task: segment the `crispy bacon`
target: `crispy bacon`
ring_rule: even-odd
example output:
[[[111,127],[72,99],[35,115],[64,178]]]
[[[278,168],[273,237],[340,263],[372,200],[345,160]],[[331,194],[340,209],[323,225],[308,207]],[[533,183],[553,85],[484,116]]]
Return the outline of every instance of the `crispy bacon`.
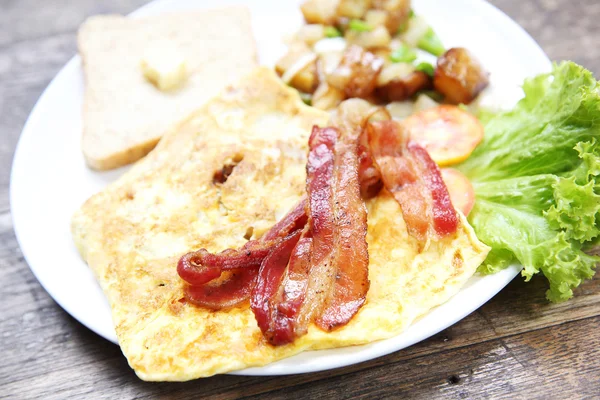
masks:
[[[204,249],[186,254],[180,258],[177,268],[179,276],[188,283],[195,286],[202,285],[220,277],[223,271],[234,270],[242,268],[258,268],[269,253],[282,239],[294,231],[302,229],[306,223],[307,217],[305,210],[307,202],[304,197],[293,210],[277,223],[258,240],[252,240],[248,242],[240,249],[228,249],[216,254],[211,253]]]
[[[274,325],[276,321],[273,317],[274,307],[272,299],[276,296],[291,255],[301,235],[301,231],[296,231],[278,243],[264,260],[258,273],[257,283],[252,291],[251,300],[251,307],[253,311],[259,327],[267,339],[274,344],[278,344],[275,336],[277,331]]]
[[[360,194],[360,186],[358,176],[359,165],[358,154],[358,136],[352,132],[342,132],[340,139],[336,145],[335,152],[334,177],[332,181],[334,221],[332,257],[330,263],[335,272],[332,288],[323,311],[315,322],[320,328],[328,331],[347,324],[363,305],[369,288],[368,271],[369,259],[366,240],[367,226],[367,215],[366,208]]]
[[[308,218],[306,213],[307,203],[306,197],[303,197],[293,210],[292,210],[263,235],[264,236],[260,239],[264,241],[278,238],[282,238],[297,230],[301,230],[306,225]]]
[[[306,334],[308,326],[311,321],[306,318],[299,318],[302,305],[304,304],[306,297],[310,267],[313,240],[311,231],[308,228],[303,234],[295,248],[291,256],[288,266],[287,274],[281,288],[277,302],[277,313],[276,320],[277,334],[274,338],[277,344],[289,343],[296,337]]]
[[[210,283],[198,286],[190,286],[186,287],[185,291],[187,299],[192,303],[210,309],[217,310],[236,306],[247,300],[251,291],[255,284],[257,274],[255,269],[242,268],[233,271],[227,279],[217,284]]]
[[[305,334],[309,323],[313,321],[321,328],[328,331],[345,324],[352,318],[364,303],[369,286],[367,245],[365,240],[367,224],[365,207],[360,196],[360,186],[358,178],[358,135],[349,133],[338,140],[339,133],[336,129],[314,127],[309,142],[310,149],[307,166],[307,190],[310,215],[308,228],[290,255],[287,268],[284,272],[280,263],[264,263],[252,299],[253,308],[260,328],[269,342],[275,346],[291,342],[297,337]],[[279,288],[275,291],[273,282],[280,281]]]
[[[309,142],[309,152],[307,164],[307,181],[306,185],[310,216],[309,225],[312,236],[310,260],[308,267],[309,273],[305,276],[306,280],[302,282],[305,292],[302,304],[295,308],[295,314],[292,318],[301,325],[307,324],[320,314],[331,291],[336,268],[332,263],[332,252],[334,244],[334,199],[333,195],[334,159],[334,152],[338,131],[333,128],[323,128],[313,127]]]
[[[305,299],[308,279],[310,256],[312,245],[312,240],[309,229],[305,229],[293,250],[285,255],[290,261],[286,261],[287,269],[282,269],[280,265],[270,265],[266,263],[261,268],[257,285],[253,293],[252,300],[253,309],[259,327],[269,342],[274,345],[281,345],[292,342],[295,338],[306,333],[309,321],[299,321],[298,316]],[[279,286],[275,287],[273,282],[278,282]],[[266,269],[271,267],[271,271]]]
[[[439,168],[424,149],[415,143],[408,143],[408,134],[399,123],[392,121],[379,121],[368,124],[367,131],[372,155],[381,173],[383,183],[387,190],[391,192],[400,205],[409,233],[421,241],[432,235],[445,236],[456,231],[458,224],[458,218],[452,204],[446,187],[442,180]]]
[[[408,143],[408,150],[417,164],[420,166],[421,176],[429,190],[431,195],[432,203],[433,224],[436,233],[441,236],[445,236],[456,232],[458,225],[458,216],[452,204],[450,196],[446,185],[441,175],[441,172],[438,166],[431,158],[426,150],[415,142]]]
[[[369,199],[375,197],[383,187],[383,184],[380,172],[374,163],[373,157],[372,157],[368,143],[368,136],[363,134],[361,137],[360,143],[358,149],[358,173],[360,184],[360,192],[363,199]]]

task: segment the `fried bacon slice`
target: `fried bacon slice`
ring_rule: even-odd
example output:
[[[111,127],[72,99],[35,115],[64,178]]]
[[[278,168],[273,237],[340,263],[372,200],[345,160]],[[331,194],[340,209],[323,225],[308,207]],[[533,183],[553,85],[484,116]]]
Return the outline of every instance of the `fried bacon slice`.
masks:
[[[268,341],[274,344],[278,344],[277,331],[277,327],[273,325],[278,321],[272,316],[278,311],[273,309],[274,305],[272,300],[278,293],[285,272],[292,253],[301,235],[301,231],[296,231],[278,243],[264,260],[258,273],[257,282],[252,291],[251,300],[251,308],[254,313],[257,323],[259,327]]]
[[[189,253],[181,257],[178,263],[177,270],[181,278],[189,284],[185,289],[186,297],[191,303],[211,309],[219,309],[232,307],[241,304],[250,297],[252,290],[255,286],[259,268],[270,253],[283,242],[287,240],[297,232],[301,232],[308,219],[305,209],[308,201],[304,197],[293,210],[277,223],[259,240],[248,241],[241,249],[228,249],[220,253],[212,254],[205,249]],[[215,282],[210,282],[222,277],[223,272],[231,271],[226,279]]]
[[[292,342],[295,338],[306,334],[310,322],[311,313],[306,313],[300,314],[302,307],[305,303],[310,271],[313,238],[310,229],[306,229],[291,255],[286,274],[275,301],[277,305],[277,314],[274,318],[275,324],[274,334],[271,344],[278,345]]]
[[[191,285],[202,285],[220,277],[223,271],[234,270],[242,268],[258,268],[269,253],[282,239],[294,231],[302,229],[308,220],[305,209],[308,201],[304,197],[294,209],[278,222],[258,240],[252,240],[248,242],[240,249],[228,249],[216,254],[211,253],[204,249],[188,253],[181,257],[178,263],[177,272],[182,279]]]
[[[307,165],[307,190],[309,215],[308,230],[311,238],[306,237],[300,242],[302,247],[294,249],[289,261],[287,270],[277,291],[277,295],[272,297],[268,305],[269,311],[256,317],[264,336],[275,346],[292,342],[296,337],[306,333],[308,325],[321,311],[331,290],[335,271],[331,258],[333,243],[334,217],[332,180],[334,175],[334,150],[338,133],[336,129],[314,127],[309,140],[309,151]],[[255,296],[267,297],[271,294],[262,295],[256,291],[253,294],[253,302]],[[268,321],[260,320],[264,315]]]
[[[369,259],[366,240],[367,226],[367,213],[365,205],[361,197],[358,175],[359,160],[358,155],[358,135],[342,131],[341,136],[336,145],[335,152],[334,175],[332,184],[333,196],[334,224],[332,254],[330,263],[334,270],[332,290],[327,299],[324,310],[315,322],[323,330],[330,331],[340,326],[347,324],[363,305],[370,285],[368,278],[368,269]]]
[[[375,197],[383,187],[383,183],[381,178],[381,174],[376,165],[371,154],[370,147],[368,143],[368,137],[365,133],[360,136],[360,141],[358,147],[358,160],[359,164],[358,169],[361,196],[365,199],[369,199]]]
[[[367,124],[367,132],[371,153],[380,171],[385,188],[392,193],[400,206],[410,235],[422,241],[433,235],[445,236],[455,232],[458,226],[458,217],[453,207],[446,187],[442,180],[439,168],[424,149],[416,143],[408,143],[409,137],[408,133],[399,123],[392,121],[378,121]]]
[[[250,268],[241,268],[231,272],[231,275],[225,280],[218,283],[212,283],[196,286],[188,286],[185,290],[187,300],[194,304],[213,310],[218,310],[233,307],[242,303],[248,299],[255,284],[257,276],[256,269]]]

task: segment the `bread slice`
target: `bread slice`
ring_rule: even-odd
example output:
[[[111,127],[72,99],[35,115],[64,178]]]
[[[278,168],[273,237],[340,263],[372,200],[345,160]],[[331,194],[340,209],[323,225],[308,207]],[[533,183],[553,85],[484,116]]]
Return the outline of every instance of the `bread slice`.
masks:
[[[83,129],[82,148],[86,161],[91,168],[98,170],[113,169],[133,162],[146,155],[166,132],[217,93],[231,81],[237,79],[253,69],[257,65],[256,47],[251,30],[249,11],[243,7],[228,7],[214,10],[184,12],[141,18],[129,18],[117,15],[104,15],[91,17],[81,26],[78,36],[78,46],[83,62],[86,85],[83,113]],[[176,52],[184,58],[188,77],[178,88],[163,92],[145,78],[140,64],[149,50],[166,49],[166,55]]]

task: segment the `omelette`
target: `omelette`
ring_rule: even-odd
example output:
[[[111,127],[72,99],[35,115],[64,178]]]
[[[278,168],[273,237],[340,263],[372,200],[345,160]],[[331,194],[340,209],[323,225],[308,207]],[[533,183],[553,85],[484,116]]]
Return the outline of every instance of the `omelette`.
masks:
[[[313,325],[309,326],[307,334],[284,346],[271,346],[263,336],[249,306],[213,311],[185,302],[184,285],[176,270],[178,260],[185,253],[202,248],[215,252],[243,246],[248,240],[258,238],[296,205],[305,192],[307,144],[312,125],[327,126],[329,114],[304,105],[296,91],[284,85],[270,69],[258,68],[235,85],[230,86],[163,137],[156,148],[117,181],[85,202],[72,219],[72,234],[81,255],[94,272],[109,301],[120,346],[130,365],[141,379],[151,381],[183,381],[270,363],[306,350],[358,345],[398,335],[417,318],[454,295],[473,274],[488,253],[488,247],[480,242],[462,214],[457,232],[424,247],[408,233],[399,204],[385,191],[367,201],[369,269],[370,288],[364,305],[348,324],[331,332],[325,332]],[[214,180],[226,169],[229,175],[223,183],[215,184]]]

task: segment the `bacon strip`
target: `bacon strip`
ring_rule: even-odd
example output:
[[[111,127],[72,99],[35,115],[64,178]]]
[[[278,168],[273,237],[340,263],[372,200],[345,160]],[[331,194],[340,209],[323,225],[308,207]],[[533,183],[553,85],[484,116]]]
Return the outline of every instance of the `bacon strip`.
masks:
[[[262,331],[271,344],[278,345],[292,342],[295,338],[306,333],[308,325],[312,320],[321,328],[329,331],[348,322],[364,303],[369,286],[368,275],[368,255],[365,237],[367,228],[366,209],[361,199],[358,175],[358,135],[349,134],[338,140],[338,131],[333,128],[320,128],[314,127],[309,143],[310,148],[307,166],[307,190],[310,214],[309,227],[292,252],[288,265],[276,294],[270,285],[259,294],[261,300],[268,296],[270,309],[265,312],[261,310],[256,316]],[[280,270],[275,269],[278,277]]]
[[[264,260],[258,273],[257,283],[252,291],[251,300],[251,307],[253,311],[259,327],[267,339],[271,342],[276,343],[274,322],[273,315],[273,306],[272,299],[276,295],[292,253],[301,235],[301,231],[297,231],[278,243]]]
[[[383,187],[380,171],[377,168],[372,157],[368,143],[368,137],[365,133],[360,136],[360,143],[358,149],[358,173],[360,185],[360,192],[363,199],[369,199],[375,197]]]
[[[284,312],[271,315],[274,319],[272,326],[278,330],[274,336],[281,340],[277,344],[293,341],[296,336],[305,333],[308,325],[322,310],[330,293],[335,273],[331,260],[333,245],[334,218],[332,181],[334,174],[334,150],[338,133],[336,129],[314,127],[309,140],[309,151],[307,165],[307,191],[310,214],[309,227],[311,235],[309,257],[300,249],[294,252],[294,258],[290,263],[296,273],[294,277],[295,282],[291,282],[289,269],[275,308]],[[307,241],[302,241],[304,246],[308,245]],[[293,294],[286,291],[293,288]],[[290,302],[293,297],[296,301]]]
[[[431,194],[433,219],[434,228],[437,234],[441,236],[445,236],[454,233],[458,228],[458,217],[454,207],[453,207],[448,189],[441,175],[441,172],[438,166],[431,158],[426,150],[417,143],[411,142],[408,146],[408,150],[415,161],[420,166],[421,176],[429,190]]]
[[[237,306],[247,300],[255,283],[257,274],[255,269],[246,269],[234,270],[230,277],[226,280],[218,284],[208,284],[197,286],[187,286],[185,289],[186,296],[189,301],[194,304],[211,309],[216,310]]]
[[[297,230],[301,230],[306,225],[308,218],[306,211],[308,205],[307,198],[303,197],[297,205],[285,216],[263,235],[264,236],[260,239],[264,241],[284,237]]]
[[[369,259],[366,240],[367,226],[367,210],[361,197],[359,180],[358,135],[344,130],[335,148],[335,154],[334,175],[332,184],[334,211],[334,242],[331,263],[335,270],[332,292],[321,315],[314,322],[321,328],[328,331],[347,324],[360,308],[364,304],[369,287],[368,270]]]
[[[195,286],[202,285],[220,277],[223,271],[233,270],[243,268],[258,268],[269,253],[282,239],[291,233],[304,227],[308,218],[305,211],[308,202],[304,197],[293,210],[277,223],[258,240],[252,240],[248,242],[240,249],[228,249],[216,254],[211,253],[204,249],[186,254],[180,258],[177,268],[179,276],[188,283]]]
[[[415,143],[408,143],[408,133],[404,131],[401,125],[393,121],[380,121],[371,123],[367,127],[367,132],[372,155],[381,173],[383,183],[387,190],[391,192],[401,207],[409,234],[421,241],[432,235],[444,236],[455,232],[458,226],[458,218],[452,204],[446,187],[442,180],[440,170],[425,150]]]
[[[259,327],[269,342],[274,345],[281,345],[292,342],[296,337],[306,333],[309,320],[304,325],[297,322],[298,313],[305,299],[309,270],[309,264],[312,241],[309,229],[305,229],[293,249],[288,252],[289,248],[282,249],[281,254],[288,257],[289,263],[286,259],[287,270],[283,264],[267,264],[267,259],[261,268],[257,284],[252,296],[252,307]],[[274,282],[279,282],[276,288]]]

